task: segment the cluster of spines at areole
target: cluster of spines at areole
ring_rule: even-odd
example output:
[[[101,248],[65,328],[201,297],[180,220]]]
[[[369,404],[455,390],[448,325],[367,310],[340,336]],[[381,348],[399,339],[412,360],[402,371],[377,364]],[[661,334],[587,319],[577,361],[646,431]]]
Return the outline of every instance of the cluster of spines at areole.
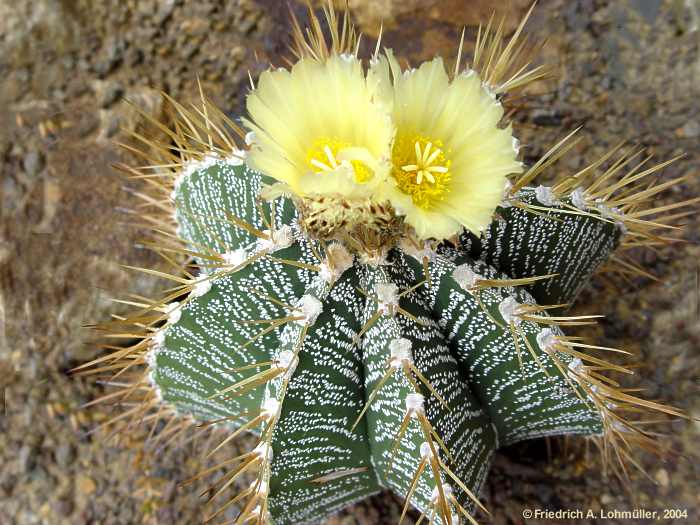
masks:
[[[473,508],[485,509],[460,476],[447,442],[427,415],[429,404],[448,404],[416,365],[419,356],[411,350],[411,341],[400,337],[406,326],[426,324],[421,316],[402,307],[402,301],[420,287],[434,291],[446,277],[476,300],[485,316],[511,336],[522,366],[537,366],[549,376],[551,368],[540,361],[545,355],[579,399],[601,415],[602,433],[587,438],[600,448],[605,466],[625,478],[635,446],[655,450],[653,437],[627,415],[654,411],[682,417],[676,409],[637,397],[606,375],[610,372],[631,373],[630,369],[592,355],[592,351],[627,353],[562,334],[561,327],[594,323],[597,316],[569,316],[561,314],[563,304],[537,305],[522,289],[527,286],[544,286],[554,275],[504,277],[476,264],[449,265],[440,261],[458,261],[451,246],[477,244],[470,236],[441,245],[404,240],[402,262],[417,277],[401,290],[381,263],[386,254],[354,255],[339,243],[308,240],[299,224],[288,224],[290,202],[247,202],[261,222],[255,225],[231,213],[215,219],[254,242],[228,250],[211,248],[228,244],[209,228],[210,219],[175,207],[179,186],[196,172],[221,162],[232,167],[244,165],[248,143],[240,128],[201,94],[201,103],[185,107],[164,94],[174,113],[170,126],[149,118],[169,141],[163,142],[133,133],[136,144],[123,146],[147,163],[142,166],[118,166],[143,188],[133,193],[143,202],[133,212],[138,227],[150,230],[151,238],[145,243],[161,256],[168,269],[131,268],[170,281],[173,286],[154,299],[133,295],[118,301],[136,308],[132,314],[97,326],[113,342],[103,346],[111,352],[77,369],[80,374],[103,376],[112,390],[89,404],[108,403],[125,408],[101,426],[118,434],[138,424],[150,425],[148,446],[180,445],[204,434],[216,435],[212,453],[248,429],[260,437],[251,451],[201,472],[193,480],[227,469],[207,491],[211,500],[226,499],[205,518],[207,522],[221,518],[234,504],[241,511],[231,523],[268,523],[273,456],[272,438],[306,337],[345,271],[354,264],[362,268],[360,282],[348,284],[363,300],[362,324],[354,335],[356,341],[372,331],[399,334],[389,342],[390,356],[379,356],[372,371],[377,381],[352,426],[353,431],[388,384],[394,384],[394,409],[404,414],[396,433],[384,440],[388,450],[385,478],[391,486],[394,457],[409,454],[415,465],[410,481],[400,488],[406,496],[402,519],[413,502],[422,512],[422,520],[450,525],[464,520],[474,524]],[[264,386],[260,410],[232,415],[195,405],[188,414],[165,401],[153,376],[156,354],[163,346],[167,330],[178,323],[184,308],[210,291],[212,283],[261,261],[301,270],[311,275],[309,285],[294,305],[254,288],[249,293],[287,313],[278,318],[241,320],[254,329],[250,344],[273,333],[279,334],[279,352],[269,361],[247,365],[257,371],[209,396],[213,408],[222,397],[244,396]],[[648,180],[671,161],[649,167],[643,152],[620,144],[594,163],[573,174],[560,176],[551,186],[527,187],[576,145],[575,131],[556,144],[535,164],[511,182],[497,215],[512,210],[559,222],[570,216],[584,216],[616,231],[621,238],[615,255],[602,266],[606,271],[649,276],[624,256],[624,250],[656,246],[676,240],[665,232],[677,231],[676,221],[689,213],[686,208],[698,199],[655,207],[651,203],[658,194],[683,181],[683,177],[659,184]],[[521,36],[527,16],[510,39],[505,39],[503,24],[490,23],[478,33],[472,66],[495,95],[501,100],[546,74],[543,67],[530,67],[532,46]],[[359,50],[358,39],[346,15],[341,21],[330,7],[325,12],[332,39],[327,43],[321,23],[311,11],[311,27],[306,31],[294,20],[296,57],[320,57]],[[366,467],[341,469],[312,480],[317,484],[362,474]],[[303,245],[302,256],[290,260],[278,255],[292,245]],[[192,232],[183,231],[183,222],[213,242],[198,245]],[[253,482],[232,497],[229,491],[245,477]],[[417,445],[413,451],[398,450],[408,434]],[[566,294],[574,296],[579,282],[589,277],[584,271]],[[493,233],[493,256],[498,257],[498,234]],[[425,475],[432,480],[433,492],[426,494]],[[461,44],[454,71],[462,67]],[[472,479],[485,476],[485,465]]]

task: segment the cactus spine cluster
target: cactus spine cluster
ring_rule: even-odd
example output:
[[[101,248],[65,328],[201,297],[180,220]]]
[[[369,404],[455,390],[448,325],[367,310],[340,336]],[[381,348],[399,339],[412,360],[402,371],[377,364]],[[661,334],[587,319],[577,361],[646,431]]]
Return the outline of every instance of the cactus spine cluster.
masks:
[[[419,240],[387,209],[364,202],[339,214],[328,235],[321,234],[313,214],[319,201],[271,194],[273,180],[247,165],[247,148],[233,139],[238,126],[203,98],[202,105],[186,108],[171,100],[178,119],[167,131],[173,144],[161,144],[139,137],[156,155],[151,169],[123,168],[151,188],[143,196],[157,241],[155,249],[169,260],[187,260],[181,272],[167,276],[176,285],[154,301],[135,301],[138,311],[110,329],[142,334],[138,342],[85,366],[97,371],[120,369],[120,385],[129,376],[133,381],[108,400],[139,397],[141,404],[128,415],[147,420],[176,416],[182,422],[165,428],[163,442],[203,422],[222,434],[218,449],[244,431],[257,435],[257,447],[226,462],[227,473],[213,484],[214,497],[228,497],[212,517],[223,517],[236,507],[235,523],[314,524],[349,504],[386,488],[396,493],[434,524],[470,523],[494,452],[498,447],[541,436],[580,434],[597,441],[607,459],[627,459],[632,445],[648,445],[652,439],[624,416],[627,409],[643,408],[681,415],[672,408],[639,399],[617,388],[605,373],[630,371],[598,356],[598,352],[617,351],[565,335],[565,327],[595,322],[595,316],[570,316],[565,311],[598,268],[615,261],[624,272],[634,268],[614,254],[625,247],[656,243],[665,219],[648,217],[670,210],[643,207],[668,185],[648,187],[645,177],[661,167],[630,166],[635,153],[624,153],[607,169],[601,168],[620,148],[578,173],[561,175],[552,186],[533,185],[534,179],[571,148],[570,136],[549,151],[542,160],[509,183],[491,224],[480,237],[467,231],[449,239]],[[379,235],[335,235],[352,214],[372,217]],[[481,46],[496,52],[501,33],[487,31]],[[499,85],[513,87],[530,79],[529,72]],[[228,490],[249,483],[233,497]]]

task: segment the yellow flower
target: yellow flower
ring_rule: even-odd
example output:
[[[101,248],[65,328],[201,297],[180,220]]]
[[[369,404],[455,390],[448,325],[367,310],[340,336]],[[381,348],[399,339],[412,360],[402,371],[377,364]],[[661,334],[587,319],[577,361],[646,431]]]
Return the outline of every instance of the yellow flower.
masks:
[[[418,237],[443,239],[459,233],[464,227],[478,234],[491,222],[493,213],[502,198],[507,174],[522,172],[522,165],[517,160],[510,126],[504,129],[498,127],[503,115],[503,108],[485,88],[476,72],[468,71],[450,80],[440,57],[422,64],[419,68],[402,72],[389,50],[384,58],[375,61],[368,75],[369,87],[392,113],[396,134],[393,145],[391,175],[379,190],[378,199],[386,198],[415,230]]]
[[[246,126],[254,132],[255,139],[249,158],[250,166],[287,185],[291,192],[299,196],[315,194],[333,194],[348,198],[371,197],[377,184],[387,177],[390,169],[390,152],[393,129],[390,116],[373,102],[360,61],[351,54],[329,56],[325,61],[302,58],[288,71],[282,68],[262,73],[257,86],[247,98],[247,107],[250,118],[245,121]]]

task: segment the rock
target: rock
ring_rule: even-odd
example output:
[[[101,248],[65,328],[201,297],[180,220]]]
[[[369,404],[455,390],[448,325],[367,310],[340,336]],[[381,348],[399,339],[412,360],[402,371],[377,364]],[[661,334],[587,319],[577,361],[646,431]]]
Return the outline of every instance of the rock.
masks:
[[[142,50],[138,48],[132,47],[125,53],[125,64],[129,67],[133,67],[138,65],[142,63],[144,59],[144,54]]]
[[[653,25],[657,20],[659,16],[659,12],[662,4],[662,0],[632,0],[630,3],[632,7],[638,11],[644,18],[648,24]]]
[[[697,138],[700,134],[700,123],[696,120],[690,120],[679,129],[676,133],[680,138]]]
[[[531,117],[532,121],[535,125],[540,126],[556,127],[561,125],[562,119],[555,111],[538,109],[531,112]]]
[[[96,488],[95,482],[89,477],[81,474],[78,477],[76,481],[76,487],[82,494],[89,495],[95,492]]]
[[[240,23],[240,26],[241,30],[244,34],[248,34],[251,33],[256,26],[257,22],[256,18],[249,17],[245,19]]]
[[[74,502],[66,498],[61,498],[54,503],[53,508],[54,512],[58,515],[62,517],[69,517],[73,513],[74,507]]]
[[[32,149],[24,156],[23,161],[23,168],[26,173],[31,176],[37,176],[41,172],[44,167],[44,159],[43,154],[39,151]]]
[[[163,119],[165,109],[163,100],[159,93],[153,89],[143,88],[128,91],[123,97],[132,104],[119,106],[120,127],[123,132],[140,131],[147,130],[151,137],[166,140],[162,135],[156,135],[157,131],[137,108],[156,119]]]
[[[120,121],[119,117],[115,115],[111,115],[106,119],[106,123],[104,127],[104,134],[106,138],[111,138],[119,132],[120,128]]]
[[[69,467],[74,462],[75,458],[75,449],[73,445],[69,443],[61,443],[56,449],[55,454],[55,458],[58,465],[64,469]]]
[[[55,485],[55,478],[48,473],[39,463],[32,470],[29,479],[44,486],[49,490]]]
[[[13,177],[7,176],[2,178],[2,183],[0,186],[0,195],[3,197],[0,200],[0,205],[5,213],[10,213],[15,210],[19,202],[23,192],[20,186]],[[0,264],[8,259],[9,247],[0,245]],[[0,379],[0,384],[2,384],[2,379]]]
[[[184,46],[182,50],[182,54],[183,58],[188,59],[192,58],[199,50],[199,42],[193,41]]]
[[[654,479],[658,482],[661,487],[666,488],[670,485],[670,478],[668,473],[666,469],[660,468],[655,474]]]
[[[20,450],[17,460],[18,468],[18,473],[29,473],[34,467],[36,463],[35,453],[30,446],[25,444]]]
[[[95,65],[95,70],[100,77],[103,77],[110,73],[121,61],[123,57],[125,46],[124,41],[119,39],[116,37],[111,37],[106,43],[102,60]]]
[[[152,17],[155,25],[160,26],[164,24],[171,16],[175,6],[175,0],[165,0],[161,2],[156,14]]]
[[[99,103],[101,107],[106,108],[110,106],[122,96],[124,92],[122,85],[118,82],[114,81],[107,81],[101,89],[98,98]]]
[[[364,32],[376,38],[381,24],[385,27],[392,27],[404,20],[421,21],[423,26],[427,26],[430,21],[437,21],[452,24],[457,27],[466,26],[472,26],[487,22],[489,17],[495,12],[506,17],[505,32],[509,32],[516,27],[525,10],[533,3],[528,0],[511,0],[506,8],[490,0],[473,0],[466,2],[459,0],[442,0],[430,2],[423,0],[349,0],[349,5],[353,12],[354,17]]]
[[[4,35],[0,42],[0,56],[5,64],[14,65],[19,65],[40,55],[44,50],[49,49],[56,53],[61,53],[74,47],[78,41],[81,31],[75,17],[71,17],[63,3],[44,0],[38,0],[31,2],[0,2],[0,35]],[[44,61],[42,67],[46,65]]]

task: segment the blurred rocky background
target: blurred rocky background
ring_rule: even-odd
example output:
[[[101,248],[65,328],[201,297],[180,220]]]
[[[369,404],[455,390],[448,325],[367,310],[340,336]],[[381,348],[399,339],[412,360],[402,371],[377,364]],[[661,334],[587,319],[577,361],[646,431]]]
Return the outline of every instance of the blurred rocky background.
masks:
[[[136,429],[117,444],[102,433],[87,434],[109,415],[77,409],[102,391],[100,384],[67,376],[68,370],[96,355],[87,324],[106,319],[120,310],[108,299],[128,289],[146,295],[158,284],[125,271],[119,264],[158,265],[153,256],[137,246],[144,232],[129,226],[128,209],[137,205],[126,182],[110,167],[115,162],[138,162],[117,146],[133,130],[153,137],[157,132],[134,108],[165,118],[161,90],[185,102],[197,97],[197,76],[210,97],[233,116],[241,113],[250,73],[254,79],[271,62],[280,64],[289,39],[288,7],[304,18],[302,4],[275,0],[0,0],[0,394],[0,524],[200,524],[202,513],[197,487],[177,485],[201,468],[198,446],[168,454],[144,455],[139,451],[145,433]],[[623,138],[644,146],[661,162],[683,152],[686,156],[659,175],[663,181],[686,173],[690,179],[659,197],[659,203],[700,195],[700,62],[697,0],[541,0],[526,30],[533,38],[546,40],[541,60],[556,66],[557,78],[530,91],[525,110],[517,117],[526,160],[535,159],[570,130],[582,124],[584,140],[560,167],[573,171],[592,161]],[[682,509],[689,515],[676,523],[700,523],[698,422],[675,421],[661,427],[660,446],[668,457],[638,456],[648,476],[635,473],[628,487],[606,477],[594,449],[586,451],[576,440],[525,443],[499,452],[483,497],[492,516],[479,516],[482,523],[523,523],[522,509]],[[591,334],[603,345],[624,347],[639,356],[637,383],[649,398],[673,404],[699,418],[700,316],[698,309],[699,234],[697,217],[690,217],[683,235],[686,242],[635,255],[659,280],[598,278],[584,295],[576,311],[607,316]],[[454,56],[463,25],[471,36],[496,8],[505,14],[509,33],[529,6],[531,0],[349,0],[370,49],[383,21],[386,41],[404,59],[415,61],[439,54]],[[328,524],[395,524],[403,502],[382,494],[343,512]],[[608,520],[604,523],[637,523],[633,520]]]

